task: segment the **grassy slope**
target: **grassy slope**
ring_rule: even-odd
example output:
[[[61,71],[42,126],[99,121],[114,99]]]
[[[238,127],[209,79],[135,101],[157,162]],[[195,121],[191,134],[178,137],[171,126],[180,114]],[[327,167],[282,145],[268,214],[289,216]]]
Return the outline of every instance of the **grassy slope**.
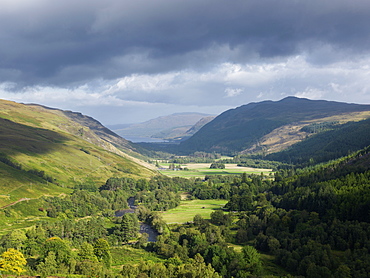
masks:
[[[258,144],[259,145],[255,144],[251,147],[247,149],[242,152],[248,154],[258,153],[262,150],[267,154],[278,152],[288,148],[293,145],[297,143],[302,141],[313,134],[308,133],[301,130],[304,127],[313,123],[336,122],[343,124],[352,121],[357,122],[366,119],[370,118],[370,111],[363,111],[361,112],[357,112],[341,114],[317,119],[314,120],[297,122],[279,127],[263,137],[261,139]]]
[[[15,169],[1,163],[0,164],[0,175],[1,179],[0,190],[0,207],[2,207],[23,198],[36,198],[42,195],[56,195],[72,191],[70,189],[61,187],[51,183],[48,183],[44,180],[31,174],[23,173]]]
[[[300,163],[307,164],[311,159],[317,163],[324,162],[342,157],[347,155],[350,153],[364,148],[370,144],[370,119],[369,119],[357,122],[349,122],[327,131],[316,134],[303,141],[292,146],[288,149],[278,153],[273,153],[265,157],[268,159],[285,162]]]
[[[35,198],[47,194],[59,194],[66,191],[65,187],[71,187],[77,184],[83,184],[94,183],[98,185],[104,183],[106,179],[113,176],[148,177],[154,175],[155,172],[136,163],[127,156],[123,157],[115,147],[107,142],[101,140],[87,128],[64,116],[56,114],[39,107],[28,106],[12,102],[0,100],[0,153],[6,154],[12,161],[21,165],[23,170],[18,170],[0,162],[0,207],[15,201],[19,198]],[[52,177],[59,186],[48,183],[39,177],[25,172],[29,170],[44,171],[46,175]],[[99,147],[95,142],[100,142]]]

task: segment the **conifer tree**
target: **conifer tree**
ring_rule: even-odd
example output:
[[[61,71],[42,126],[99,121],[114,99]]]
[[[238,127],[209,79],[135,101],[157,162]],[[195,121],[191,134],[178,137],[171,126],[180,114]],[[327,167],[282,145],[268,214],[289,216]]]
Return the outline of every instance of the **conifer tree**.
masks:
[[[58,265],[56,261],[56,256],[54,252],[52,251],[50,251],[44,261],[40,263],[37,267],[37,271],[43,276],[50,275],[57,273],[58,269]]]
[[[93,262],[97,262],[98,260],[95,254],[94,253],[94,249],[92,245],[87,242],[83,242],[80,249],[78,254],[82,261],[83,260],[88,260]]]
[[[112,259],[110,251],[110,247],[108,241],[102,238],[99,238],[95,243],[93,247],[94,247],[94,253],[96,257],[97,257],[99,261],[103,262],[105,266],[109,268],[111,265]]]
[[[121,224],[115,232],[115,234],[119,236],[122,242],[126,243],[132,238],[136,237],[139,230],[139,225],[138,220],[136,214],[131,213],[127,213],[122,216],[122,220]]]

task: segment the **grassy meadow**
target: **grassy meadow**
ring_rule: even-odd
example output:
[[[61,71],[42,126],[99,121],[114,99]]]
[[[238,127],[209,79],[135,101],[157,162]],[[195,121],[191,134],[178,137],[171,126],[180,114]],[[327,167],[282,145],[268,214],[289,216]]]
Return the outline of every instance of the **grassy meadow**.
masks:
[[[225,164],[225,169],[210,169],[211,163],[190,163],[181,165],[181,168],[186,168],[189,170],[168,170],[170,163],[159,163],[161,169],[159,173],[172,177],[197,178],[203,178],[207,175],[239,175],[243,173],[252,174],[258,174],[263,173],[265,176],[273,173],[271,169],[260,169],[248,167],[240,167],[235,164]],[[175,223],[185,223],[189,221],[193,221],[193,219],[196,214],[200,214],[203,218],[208,219],[210,218],[210,214],[215,210],[221,209],[227,202],[227,200],[183,200],[179,206],[173,209],[163,212],[163,218],[168,224]]]
[[[171,209],[167,211],[162,214],[163,218],[168,224],[175,223],[185,223],[193,220],[193,219],[196,214],[200,214],[204,219],[210,219],[210,215],[213,211],[221,209],[227,202],[227,200],[183,200],[177,208]]]
[[[202,178],[207,175],[233,175],[245,173],[250,174],[260,174],[261,172],[265,175],[269,175],[273,171],[270,169],[260,169],[249,167],[240,167],[235,164],[225,164],[225,169],[210,169],[211,163],[192,163],[180,165],[183,169],[187,168],[189,170],[169,170],[168,168],[170,164],[168,163],[158,163],[162,169],[158,171],[162,174],[172,177],[177,177],[175,176],[187,178],[196,177]]]

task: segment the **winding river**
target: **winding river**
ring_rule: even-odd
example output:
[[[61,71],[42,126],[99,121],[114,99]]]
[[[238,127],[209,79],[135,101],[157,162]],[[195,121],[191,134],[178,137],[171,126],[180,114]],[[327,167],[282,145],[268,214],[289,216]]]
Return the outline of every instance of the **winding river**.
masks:
[[[151,226],[145,223],[140,223],[140,228],[139,232],[142,233],[147,233],[148,235],[148,242],[156,242],[158,234]],[[126,213],[134,213],[137,208],[138,207],[134,205],[135,201],[134,197],[130,197],[127,201],[129,206],[129,209],[119,210],[115,212],[115,216],[117,217],[121,217]]]

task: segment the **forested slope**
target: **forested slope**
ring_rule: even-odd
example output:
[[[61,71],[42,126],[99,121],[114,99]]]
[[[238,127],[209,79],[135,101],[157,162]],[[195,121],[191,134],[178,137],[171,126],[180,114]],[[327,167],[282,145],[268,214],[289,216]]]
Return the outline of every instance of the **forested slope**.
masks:
[[[270,154],[263,158],[278,161],[295,164],[312,165],[317,163],[324,162],[341,157],[370,145],[370,119],[369,119],[358,122],[351,122],[341,125],[335,125],[322,132],[316,134],[298,143],[293,145],[288,149],[281,152]]]
[[[268,180],[262,180],[258,183],[247,180],[239,185],[243,191],[231,196],[229,203],[225,206],[233,211],[239,211],[238,229],[236,237],[237,242],[244,243],[254,240],[255,246],[259,251],[266,252],[275,256],[275,262],[282,266],[292,274],[307,277],[368,277],[370,262],[370,148],[368,147],[353,154],[328,163],[301,169],[292,169],[277,171],[273,182],[269,184]]]

